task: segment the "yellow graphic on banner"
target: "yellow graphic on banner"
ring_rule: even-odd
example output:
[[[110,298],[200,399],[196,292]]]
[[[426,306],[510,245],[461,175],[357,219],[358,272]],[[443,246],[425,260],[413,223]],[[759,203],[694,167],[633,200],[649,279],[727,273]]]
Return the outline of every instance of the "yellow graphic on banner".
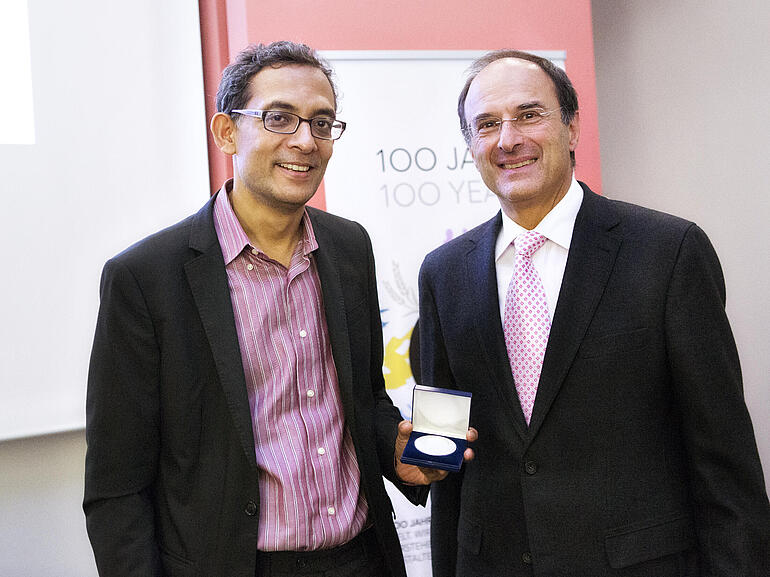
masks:
[[[400,352],[403,348],[404,343],[410,340],[413,328],[410,328],[406,335],[401,338],[391,337],[385,347],[383,364],[385,369],[384,374],[386,389],[391,390],[404,386],[412,374],[408,356],[408,347],[405,347],[405,352]]]

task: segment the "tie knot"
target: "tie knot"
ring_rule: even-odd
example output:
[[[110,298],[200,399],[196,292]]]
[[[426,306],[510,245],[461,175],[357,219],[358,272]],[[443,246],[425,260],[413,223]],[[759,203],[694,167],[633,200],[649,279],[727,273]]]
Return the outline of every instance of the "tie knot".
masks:
[[[517,254],[525,258],[531,258],[534,252],[540,248],[547,240],[547,238],[541,234],[533,230],[529,230],[519,235],[514,239],[514,244]]]

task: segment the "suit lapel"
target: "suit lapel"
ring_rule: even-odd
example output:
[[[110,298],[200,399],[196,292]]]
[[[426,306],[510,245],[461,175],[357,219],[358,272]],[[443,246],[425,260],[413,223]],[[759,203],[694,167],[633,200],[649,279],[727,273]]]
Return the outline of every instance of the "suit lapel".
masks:
[[[494,256],[496,240],[502,224],[501,212],[477,230],[478,234],[469,238],[470,247],[466,255],[466,271],[465,278],[467,294],[479,295],[473,302],[476,333],[481,344],[481,350],[495,386],[504,402],[504,407],[509,413],[509,418],[518,434],[524,439],[528,436],[527,425],[517,396],[508,358],[499,310],[496,269]]]
[[[212,353],[222,387],[247,459],[256,470],[256,461],[251,418],[239,344],[234,322],[234,317],[224,261],[213,223],[214,196],[205,207],[195,215],[190,236],[190,248],[200,253],[185,264],[185,271]]]
[[[592,192],[584,184],[584,199],[576,220],[564,275],[547,347],[530,425],[530,434],[533,438],[546,416],[565,378],[585,334],[609,279],[621,241],[617,228],[619,217],[608,201]]]
[[[337,374],[338,386],[345,416],[349,429],[353,431],[354,414],[352,365],[350,347],[350,338],[347,326],[347,317],[341,280],[337,263],[335,245],[333,236],[328,229],[319,223],[312,210],[308,210],[319,247],[314,254],[323,297],[323,304],[331,348]]]

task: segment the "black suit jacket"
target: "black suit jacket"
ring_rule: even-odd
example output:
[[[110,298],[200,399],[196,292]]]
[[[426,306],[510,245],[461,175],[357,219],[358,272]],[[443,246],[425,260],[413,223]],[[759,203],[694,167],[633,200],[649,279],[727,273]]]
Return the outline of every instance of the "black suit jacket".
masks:
[[[255,573],[259,503],[258,476],[247,393],[222,252],[213,228],[213,199],[195,215],[137,244],[106,263],[101,284],[101,302],[89,372],[87,406],[87,442],[84,509],[89,533],[100,574],[112,576],[150,576],[253,577]],[[391,516],[392,508],[383,483],[382,474],[396,482],[393,451],[399,414],[386,394],[382,373],[382,336],[371,243],[364,229],[356,223],[308,208],[319,248],[314,251],[345,418],[352,437],[372,521],[392,576],[404,576],[403,558]]]
[[[427,255],[420,274],[420,350],[423,382],[473,392],[471,423],[479,431],[475,460],[466,464],[462,472],[432,486],[432,530],[434,577],[524,575],[584,577],[706,575],[757,577],[768,575],[770,511],[750,420],[744,403],[738,357],[724,309],[724,282],[719,262],[705,234],[695,225],[675,217],[597,196],[584,186],[585,196],[578,215],[547,348],[530,426],[526,425],[510,371],[498,307],[494,247],[501,224],[501,214]]]

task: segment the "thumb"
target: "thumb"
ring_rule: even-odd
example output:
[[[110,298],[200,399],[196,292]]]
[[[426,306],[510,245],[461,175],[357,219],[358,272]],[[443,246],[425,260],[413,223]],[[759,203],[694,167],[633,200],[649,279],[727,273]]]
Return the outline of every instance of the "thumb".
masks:
[[[411,433],[413,429],[411,421],[403,420],[398,424],[398,434],[396,440],[396,455],[399,459],[408,442]]]
[[[401,441],[403,440],[405,444],[413,429],[412,423],[407,420],[402,420],[398,426],[398,440]]]

